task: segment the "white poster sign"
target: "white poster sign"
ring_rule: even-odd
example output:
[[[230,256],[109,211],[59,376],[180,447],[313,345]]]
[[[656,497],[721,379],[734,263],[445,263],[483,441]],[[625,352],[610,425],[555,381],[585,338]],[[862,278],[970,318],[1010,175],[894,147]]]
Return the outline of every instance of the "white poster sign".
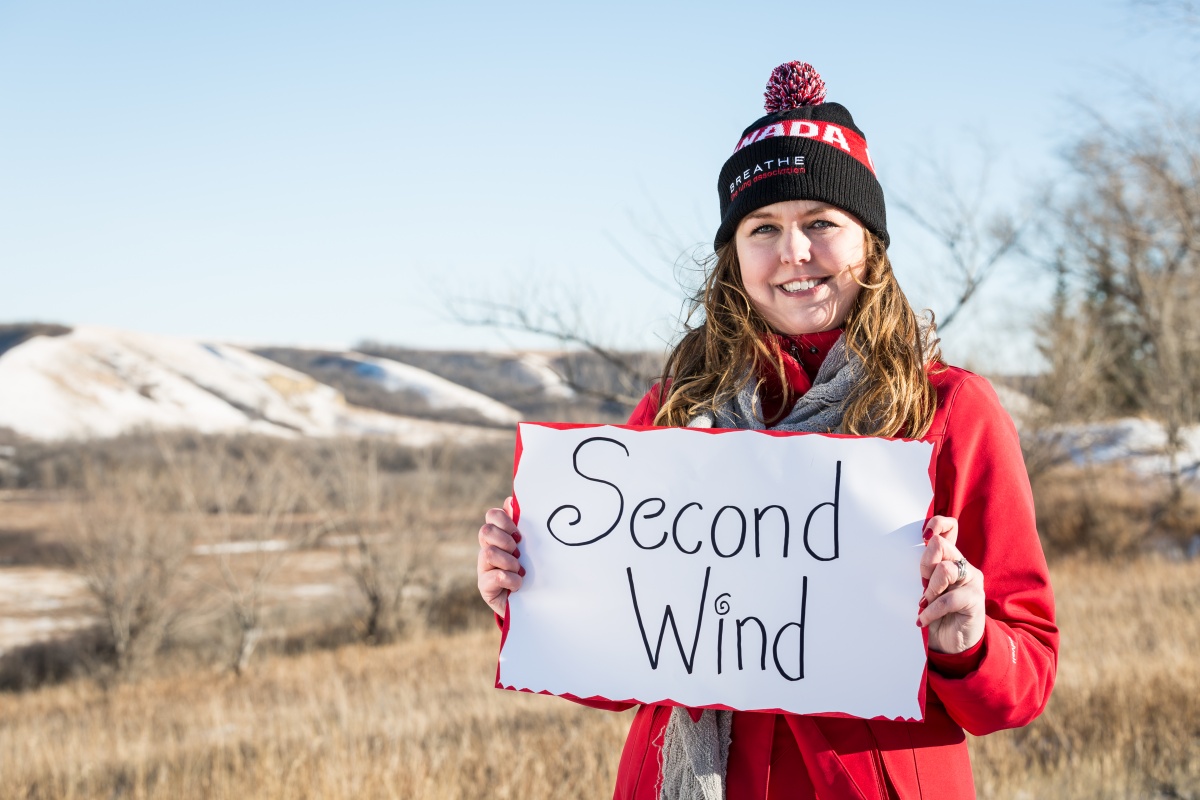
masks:
[[[526,571],[523,588],[510,597],[497,681],[499,688],[647,703],[911,719],[923,718],[919,698],[926,658],[921,631],[915,624],[922,588],[919,571],[923,524],[931,504],[931,444],[907,440],[670,428],[645,428],[520,424],[514,491],[519,510],[520,560]]]

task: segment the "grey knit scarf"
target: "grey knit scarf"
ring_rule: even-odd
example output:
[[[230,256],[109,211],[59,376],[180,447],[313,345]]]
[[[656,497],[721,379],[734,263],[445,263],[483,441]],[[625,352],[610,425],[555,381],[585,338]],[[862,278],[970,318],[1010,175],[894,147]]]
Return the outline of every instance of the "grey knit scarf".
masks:
[[[732,712],[705,710],[697,723],[693,722],[686,708],[675,707],[672,711],[662,739],[660,800],[723,800],[725,796],[725,780],[731,735]],[[800,397],[793,408],[772,430],[799,432],[840,432],[845,404],[853,388],[862,380],[864,369],[861,361],[846,347],[843,334],[830,350],[821,366],[810,390]],[[755,381],[750,381],[738,394],[718,408],[715,414],[701,414],[692,420],[688,427],[708,428],[712,427],[763,430],[766,426],[761,420],[761,406]]]

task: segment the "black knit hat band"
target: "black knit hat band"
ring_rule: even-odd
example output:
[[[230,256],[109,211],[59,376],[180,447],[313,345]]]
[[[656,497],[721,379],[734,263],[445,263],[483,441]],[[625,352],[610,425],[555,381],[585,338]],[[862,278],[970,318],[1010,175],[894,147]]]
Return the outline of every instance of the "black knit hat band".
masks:
[[[722,220],[713,245],[718,249],[733,238],[738,224],[748,213],[770,204],[790,200],[813,200],[828,203],[851,213],[887,246],[890,240],[887,232],[884,198],[863,136],[845,107],[816,99],[814,104],[788,108],[783,108],[756,121],[744,131],[733,153],[721,170],[718,187]],[[768,88],[769,103],[773,93],[779,94],[776,77],[782,69],[806,67],[818,83],[820,79],[810,67],[795,62],[777,69]],[[810,97],[802,97],[796,102],[814,102]],[[823,99],[824,84],[819,85]]]

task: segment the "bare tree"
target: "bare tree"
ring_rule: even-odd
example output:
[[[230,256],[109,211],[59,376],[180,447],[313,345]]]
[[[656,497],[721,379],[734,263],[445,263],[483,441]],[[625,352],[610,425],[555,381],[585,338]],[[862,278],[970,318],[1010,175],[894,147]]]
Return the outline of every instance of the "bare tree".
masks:
[[[521,301],[455,301],[450,304],[450,315],[460,324],[539,336],[554,344],[561,354],[547,363],[563,383],[578,394],[632,408],[658,376],[659,359],[647,352],[624,350],[604,344],[604,338],[594,327],[598,323],[585,312],[585,302],[579,298],[559,298],[544,301],[535,293],[530,293]]]
[[[312,502],[311,479],[293,450],[274,443],[247,439],[236,444],[224,439],[207,439],[200,442],[193,458],[184,465],[168,451],[164,453],[175,477],[183,489],[184,502],[204,519],[205,543],[196,547],[197,554],[213,556],[221,579],[216,586],[236,626],[237,636],[229,667],[239,676],[245,671],[264,632],[265,595],[273,577],[291,554],[309,545],[320,532],[315,525],[299,524],[292,518],[300,502]]]
[[[1195,0],[1134,0],[1134,6],[1148,9],[1156,12],[1165,23],[1194,35],[1200,33],[1200,3]]]
[[[1198,465],[1181,463],[1187,427],[1200,421],[1200,266],[1200,115],[1159,104],[1140,117],[1144,122],[1136,128],[1120,128],[1097,116],[1095,133],[1078,144],[1068,158],[1076,185],[1058,214],[1053,241],[1062,286],[1046,353],[1077,352],[1085,357],[1053,361],[1049,381],[1088,387],[1082,403],[1102,415],[1146,414],[1163,424],[1171,485],[1169,508],[1179,506],[1183,476]]]
[[[374,441],[340,443],[334,450],[328,469],[329,503],[321,511],[324,531],[334,535],[341,546],[344,570],[353,578],[363,605],[360,627],[362,638],[369,643],[386,643],[404,627],[401,615],[406,598],[427,588],[429,561],[428,555],[429,541],[427,529],[432,507],[439,502],[435,487],[419,485],[432,479],[418,464],[418,485],[402,491],[380,468],[377,445]]]
[[[536,336],[553,344],[561,353],[548,363],[564,384],[579,395],[631,409],[660,376],[663,363],[663,353],[624,349],[609,344],[613,329],[611,320],[597,319],[585,294],[562,286],[527,286],[522,287],[510,300],[453,298],[446,301],[447,314],[458,324]],[[681,302],[695,289],[689,283],[700,284],[710,246],[682,233],[647,194],[648,213],[641,215],[629,214],[630,224],[652,255],[648,263],[608,230],[603,234],[621,260],[627,263],[643,282],[641,289],[634,287],[625,290],[635,292],[652,289],[678,295]]]
[[[67,535],[69,548],[100,611],[103,629],[113,648],[117,676],[133,674],[154,656],[171,626],[178,620],[182,607],[175,597],[181,568],[197,535],[198,521],[193,514],[182,512],[178,487],[170,476],[152,466],[128,467],[110,472],[90,462],[82,467],[83,488],[69,506]]]
[[[907,194],[892,193],[895,205],[929,235],[942,251],[942,256],[930,260],[939,273],[939,283],[950,290],[949,299],[937,315],[939,330],[944,331],[954,323],[964,309],[1009,256],[1016,254],[1029,219],[994,207],[991,189],[991,166],[996,160],[991,148],[981,143],[979,147],[978,169],[967,180],[947,162],[934,163],[912,179],[916,187]]]

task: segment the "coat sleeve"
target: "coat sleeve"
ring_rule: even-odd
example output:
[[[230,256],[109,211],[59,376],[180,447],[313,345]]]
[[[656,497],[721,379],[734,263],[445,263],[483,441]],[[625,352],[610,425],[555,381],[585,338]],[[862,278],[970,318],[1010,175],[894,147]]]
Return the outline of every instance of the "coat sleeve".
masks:
[[[1032,495],[1015,427],[987,380],[971,374],[951,389],[942,445],[936,461],[934,513],[959,519],[958,547],[968,561],[982,572],[985,586],[987,619],[980,647],[962,657],[930,653],[929,686],[952,718],[975,736],[1027,724],[1039,715],[1048,701],[1056,673],[1059,639],[1047,566],[1036,529]]]

